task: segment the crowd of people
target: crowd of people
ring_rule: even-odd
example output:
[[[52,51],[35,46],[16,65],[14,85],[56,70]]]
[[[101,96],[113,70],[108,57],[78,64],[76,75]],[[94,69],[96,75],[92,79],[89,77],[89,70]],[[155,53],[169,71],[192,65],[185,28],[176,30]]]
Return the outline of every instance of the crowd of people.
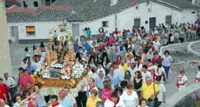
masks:
[[[88,35],[88,39],[85,41],[80,43],[76,42],[73,47],[76,54],[75,58],[84,66],[87,71],[87,79],[85,76],[85,83],[82,87],[77,96],[73,96],[68,87],[64,87],[55,95],[46,96],[41,91],[42,85],[34,83],[33,77],[34,72],[40,71],[41,65],[45,63],[45,57],[47,54],[44,43],[40,44],[40,51],[34,44],[32,53],[29,48],[25,47],[25,57],[19,67],[19,79],[15,79],[11,77],[6,73],[0,79],[0,100],[1,107],[6,107],[9,105],[15,107],[92,107],[159,107],[161,104],[166,102],[166,90],[165,86],[168,82],[170,69],[173,68],[173,59],[168,50],[163,53],[163,55],[159,55],[161,45],[167,45],[172,43],[183,42],[189,39],[196,39],[200,37],[199,27],[191,24],[173,24],[167,27],[161,24],[152,31],[147,31],[144,27],[136,28],[134,27],[130,30],[124,30],[121,32],[116,29],[111,33],[101,31],[99,37],[91,36],[92,28],[89,28]],[[180,74],[177,78],[177,88],[180,90],[184,89],[188,80],[184,73],[184,70],[180,70]],[[200,82],[200,66],[195,79],[195,82]]]

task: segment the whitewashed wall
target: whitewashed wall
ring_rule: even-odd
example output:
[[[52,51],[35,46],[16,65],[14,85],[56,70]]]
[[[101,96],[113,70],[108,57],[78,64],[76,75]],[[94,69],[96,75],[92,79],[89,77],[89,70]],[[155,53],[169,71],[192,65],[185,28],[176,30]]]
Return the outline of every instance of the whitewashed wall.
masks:
[[[115,16],[117,15],[117,26],[118,30],[122,31],[123,29],[127,29],[131,30],[133,25],[134,25],[134,19],[136,18],[140,18],[141,22],[141,26],[143,26],[148,29],[149,27],[149,18],[152,17],[156,17],[156,25],[158,25],[161,23],[165,23],[166,21],[166,16],[171,14],[172,18],[172,23],[174,23],[179,22],[177,23],[188,22],[192,23],[197,19],[197,15],[191,12],[195,10],[189,10],[179,11],[153,2],[149,2],[151,3],[147,7],[147,3],[142,3],[134,6],[123,11],[117,14],[114,14],[96,20],[84,22],[73,22],[75,23],[80,24],[80,30],[79,28],[80,35],[86,35],[86,32],[84,31],[85,27],[90,27],[92,31],[92,35],[99,34],[99,28],[102,27],[102,22],[104,21],[108,21],[108,27],[103,28],[110,33],[114,31],[115,29]],[[8,29],[9,39],[14,38],[11,35],[10,30],[10,26],[18,26],[19,32],[19,38],[20,40],[25,39],[23,40],[32,39],[48,39],[49,37],[49,31],[55,26],[62,23],[62,21],[58,21],[56,22],[41,22],[21,23],[8,23]],[[26,26],[35,26],[35,35],[37,36],[27,36],[26,33]],[[72,31],[72,27],[73,21],[72,23],[67,23],[68,28],[69,26],[70,31]],[[151,12],[147,11],[150,7]],[[145,21],[148,21],[148,24],[145,24]],[[137,5],[138,9],[135,9]]]
[[[48,39],[49,37],[49,32],[56,26],[60,24],[62,24],[62,22],[60,21],[56,21],[58,22],[39,22],[23,23],[9,23],[8,26],[8,32],[9,38],[12,38],[11,35],[12,37],[11,32],[11,28],[9,27],[14,26],[18,26],[19,40],[37,39]],[[26,31],[26,26],[35,26],[35,35],[33,36],[27,36]],[[70,23],[67,24],[67,25],[70,31],[72,31],[72,27]]]
[[[163,5],[157,4],[159,3],[150,2],[149,6],[148,7],[146,3],[142,3],[137,5],[132,7],[125,10],[117,14],[117,26],[120,31],[124,30],[122,29],[127,29],[131,30],[133,25],[134,25],[134,19],[136,18],[140,18],[141,20],[141,26],[144,26],[145,28],[149,28],[149,18],[152,17],[156,17],[156,25],[163,23],[165,24],[166,20],[166,16],[171,15],[172,17],[172,23],[174,23],[179,22],[177,23],[188,22],[193,23],[196,19],[196,15],[192,14],[192,10],[179,11],[171,8],[169,8]],[[92,30],[92,34],[97,34],[99,33],[98,30],[101,26],[102,28],[102,21],[107,21],[109,22],[109,26],[105,28],[109,33],[115,30],[115,15],[111,15],[106,17],[92,21],[85,22],[81,23],[80,30],[80,35],[84,35],[86,33],[82,30],[86,27],[90,27]],[[148,21],[148,24],[145,24],[145,21]],[[151,12],[148,11],[149,7],[151,10]],[[137,9],[136,10],[136,6],[139,8]]]
[[[112,15],[99,19],[92,21],[82,22],[80,25],[80,35],[84,35],[87,33],[84,31],[85,27],[90,27],[92,31],[92,35],[100,33],[98,31],[100,30],[98,29],[102,27],[102,22],[104,21],[108,21],[108,27],[103,28],[108,31],[110,33],[115,30],[115,15]]]
[[[181,20],[180,21],[184,22],[195,23],[195,22],[197,19],[197,12],[194,10],[184,10],[182,13]],[[191,13],[194,12],[195,12],[195,14]]]

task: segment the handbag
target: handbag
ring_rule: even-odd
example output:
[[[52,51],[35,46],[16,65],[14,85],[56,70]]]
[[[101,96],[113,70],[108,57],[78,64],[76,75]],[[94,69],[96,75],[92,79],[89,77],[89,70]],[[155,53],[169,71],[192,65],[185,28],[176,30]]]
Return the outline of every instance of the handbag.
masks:
[[[154,92],[154,107],[158,107],[158,99],[156,94],[155,96],[155,83],[153,84]]]

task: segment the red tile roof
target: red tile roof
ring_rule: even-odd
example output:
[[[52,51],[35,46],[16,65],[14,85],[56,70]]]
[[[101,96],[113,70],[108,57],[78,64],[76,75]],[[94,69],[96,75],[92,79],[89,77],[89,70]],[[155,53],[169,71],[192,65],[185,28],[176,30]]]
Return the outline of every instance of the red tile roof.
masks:
[[[72,10],[72,7],[64,7],[50,6],[39,6],[38,8],[34,9],[25,8],[21,9],[16,9],[15,7],[17,6],[13,6],[11,7],[6,9],[7,13],[17,13],[21,12],[30,13],[36,13],[37,10],[42,9],[55,10]]]

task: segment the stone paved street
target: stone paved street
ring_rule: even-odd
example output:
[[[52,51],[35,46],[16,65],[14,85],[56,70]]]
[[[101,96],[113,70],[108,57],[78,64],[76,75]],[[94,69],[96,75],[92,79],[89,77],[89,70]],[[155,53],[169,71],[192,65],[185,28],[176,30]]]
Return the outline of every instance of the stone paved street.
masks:
[[[177,92],[176,83],[176,79],[179,73],[180,68],[181,69],[185,69],[186,75],[188,77],[189,81],[188,80],[188,85],[190,85],[194,83],[194,79],[196,75],[196,73],[197,65],[193,65],[189,64],[188,60],[195,60],[199,61],[200,58],[195,56],[188,56],[191,54],[183,53],[178,53],[176,54],[172,54],[173,59],[178,60],[179,64],[175,64],[174,68],[170,71],[168,84],[166,84],[167,94],[166,92],[167,97],[168,97],[176,92]],[[17,76],[18,72],[18,67],[20,64],[24,56],[24,49],[27,45],[31,51],[32,53],[32,49],[33,43],[27,43],[23,44],[15,43],[11,43],[10,46],[11,59],[12,63],[13,73],[15,77]],[[34,43],[35,45],[39,47],[40,44],[38,43]],[[187,45],[189,43],[183,43]],[[47,43],[44,44],[47,45]]]

